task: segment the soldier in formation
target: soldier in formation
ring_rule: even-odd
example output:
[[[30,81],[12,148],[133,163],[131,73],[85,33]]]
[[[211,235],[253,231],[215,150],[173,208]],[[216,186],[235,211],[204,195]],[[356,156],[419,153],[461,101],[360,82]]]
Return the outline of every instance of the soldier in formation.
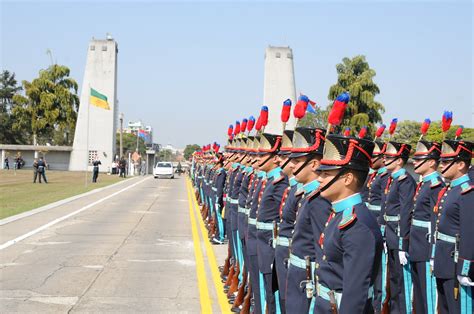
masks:
[[[228,255],[220,269],[223,286],[233,312],[250,313],[473,313],[472,294],[474,283],[474,206],[472,154],[473,143],[459,139],[447,139],[440,143],[424,139],[430,124],[428,119],[422,124],[420,140],[414,149],[407,143],[391,140],[396,131],[397,119],[393,120],[385,137],[385,125],[381,125],[370,140],[365,127],[355,136],[340,134],[342,118],[350,96],[345,92],[337,97],[329,114],[327,129],[297,126],[295,130],[285,130],[292,101],[286,100],[282,110],[282,135],[264,132],[268,117],[268,108],[263,106],[257,121],[252,117],[239,121],[228,129],[229,141],[222,152],[218,143],[206,145],[194,154],[191,174],[204,221],[209,229],[209,239],[214,245],[228,245]],[[310,101],[306,96],[301,96],[294,108],[295,118],[302,118]],[[448,130],[453,117],[444,115],[442,130]],[[413,163],[413,176],[407,169]]]

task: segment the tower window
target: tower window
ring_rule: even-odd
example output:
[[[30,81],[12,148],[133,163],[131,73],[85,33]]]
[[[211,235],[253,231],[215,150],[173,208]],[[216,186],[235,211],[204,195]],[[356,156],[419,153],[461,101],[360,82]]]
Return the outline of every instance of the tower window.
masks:
[[[280,52],[277,52],[276,54],[276,58],[280,58],[281,56]]]
[[[102,46],[102,51],[107,51],[107,46]]]
[[[288,59],[292,59],[292,54],[291,53],[287,53],[287,57]]]
[[[95,51],[95,45],[91,45],[90,48],[91,51]]]

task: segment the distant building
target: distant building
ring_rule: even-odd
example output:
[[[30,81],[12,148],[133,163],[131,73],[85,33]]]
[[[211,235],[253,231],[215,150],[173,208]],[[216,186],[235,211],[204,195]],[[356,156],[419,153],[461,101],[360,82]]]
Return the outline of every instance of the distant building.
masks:
[[[122,131],[125,133],[137,134],[138,131],[140,138],[141,136],[144,140],[146,145],[151,145],[153,142],[153,131],[151,126],[144,125],[140,119],[139,121],[135,122],[129,121],[127,127]]]

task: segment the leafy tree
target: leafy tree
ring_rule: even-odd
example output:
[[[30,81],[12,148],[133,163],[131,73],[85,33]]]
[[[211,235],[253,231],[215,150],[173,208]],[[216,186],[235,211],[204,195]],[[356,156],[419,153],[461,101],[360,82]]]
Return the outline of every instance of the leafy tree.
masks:
[[[32,143],[36,145],[39,142],[51,141],[57,131],[60,134],[70,134],[68,144],[71,144],[79,106],[79,98],[77,95],[78,85],[75,80],[69,77],[70,71],[68,67],[55,64],[46,69],[39,72],[39,77],[30,82],[24,80],[22,83],[25,95],[16,94],[13,98],[14,104],[12,108],[12,113],[14,120],[13,129],[29,132],[32,136]]]
[[[420,138],[421,133],[420,132],[421,122],[405,120],[398,123],[396,132],[393,137],[394,141],[409,143],[415,150],[416,145]],[[458,129],[459,125],[452,125],[450,129],[446,134],[446,137],[443,133],[441,129],[441,121],[432,121],[429,129],[424,139],[428,141],[432,141],[441,142],[445,139],[454,139],[457,128]],[[461,138],[470,141],[474,141],[474,128],[464,128]]]
[[[184,159],[187,160],[191,157],[193,153],[201,148],[200,145],[194,144],[187,144],[184,150]]]
[[[303,118],[298,121],[297,126],[308,127],[315,127],[325,129],[327,128],[327,120],[329,112],[327,109],[318,108],[316,111],[316,114],[311,113],[307,112]]]
[[[344,58],[341,63],[336,65],[338,76],[337,83],[330,87],[328,98],[332,101],[340,94],[346,91],[350,93],[351,97],[348,107],[345,113],[342,125],[351,127],[353,132],[357,132],[362,126],[367,126],[369,135],[373,132],[376,123],[382,122],[382,115],[385,111],[384,106],[379,102],[375,101],[375,96],[381,92],[373,80],[377,72],[371,69],[364,55],[360,55],[353,58]]]
[[[13,96],[22,90],[21,86],[17,86],[17,82],[14,73],[4,70],[0,75],[0,143],[7,144],[25,144],[25,137],[22,132],[13,130],[13,120],[11,112],[11,107],[13,103]]]
[[[137,145],[137,138],[136,134],[128,133],[123,133],[123,150],[126,158],[130,152],[131,153],[135,152]],[[138,152],[143,156],[144,156],[146,152],[146,148],[144,140],[141,136],[139,139]],[[117,134],[116,139],[116,155],[120,155],[120,139],[119,134]]]
[[[175,156],[171,150],[167,149],[162,149],[164,150],[160,150],[158,154],[158,157],[160,161],[173,161],[175,160]]]

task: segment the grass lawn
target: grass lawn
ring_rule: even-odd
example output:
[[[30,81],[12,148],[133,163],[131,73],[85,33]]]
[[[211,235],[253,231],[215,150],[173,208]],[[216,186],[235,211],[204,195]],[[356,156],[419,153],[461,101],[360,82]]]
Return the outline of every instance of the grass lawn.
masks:
[[[0,170],[0,219],[39,207],[66,198],[115,183],[124,179],[115,175],[113,176],[101,173],[99,174],[98,183],[91,183],[92,173],[88,173],[88,183],[86,188],[85,183],[85,172],[47,171],[46,176],[48,180],[48,184],[32,183],[33,179],[33,170],[28,169],[26,170],[17,170],[16,173],[12,170]]]

